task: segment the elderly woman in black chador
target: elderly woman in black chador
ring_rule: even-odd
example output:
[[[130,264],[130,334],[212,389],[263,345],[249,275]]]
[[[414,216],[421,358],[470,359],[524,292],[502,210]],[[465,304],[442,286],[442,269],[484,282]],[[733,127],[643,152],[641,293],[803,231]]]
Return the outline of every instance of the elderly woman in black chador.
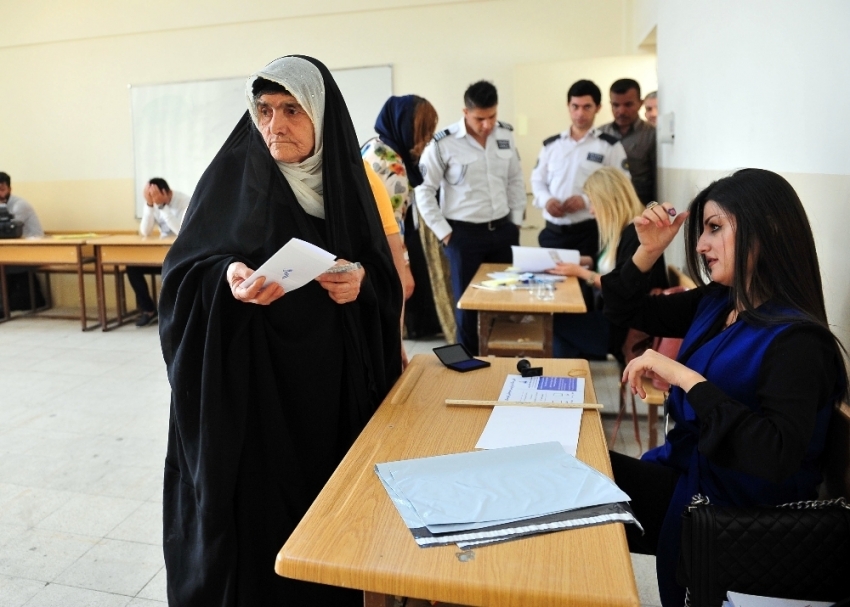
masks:
[[[247,80],[248,109],[199,182],[179,236],[164,264],[160,332],[172,393],[164,495],[164,543],[169,603],[180,607],[256,605],[339,605],[363,603],[361,593],[278,578],[273,572],[274,557],[400,373],[399,322],[401,290],[359,154],[354,128],[339,90],[326,67],[312,58],[292,56],[276,60]],[[362,269],[326,274],[291,294],[261,279],[245,289],[240,283],[293,236],[335,253],[341,263],[359,261]]]

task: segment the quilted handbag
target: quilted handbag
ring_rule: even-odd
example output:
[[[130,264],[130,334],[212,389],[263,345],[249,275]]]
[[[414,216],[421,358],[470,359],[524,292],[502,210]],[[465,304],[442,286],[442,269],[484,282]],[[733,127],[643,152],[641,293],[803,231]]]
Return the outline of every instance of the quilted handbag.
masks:
[[[850,595],[850,507],[843,498],[821,501],[798,502],[771,507],[719,507],[710,504],[707,498],[697,495],[682,514],[682,541],[676,581],[688,589],[686,604],[695,607],[720,607],[728,590],[770,597],[822,601],[837,601]]]

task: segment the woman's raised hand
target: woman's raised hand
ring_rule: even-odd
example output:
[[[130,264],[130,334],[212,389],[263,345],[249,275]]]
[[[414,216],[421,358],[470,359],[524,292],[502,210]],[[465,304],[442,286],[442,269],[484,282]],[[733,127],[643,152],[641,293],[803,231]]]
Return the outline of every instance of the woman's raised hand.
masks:
[[[646,207],[641,215],[634,219],[634,223],[640,243],[650,252],[661,254],[672,241],[678,232],[688,215],[688,212],[677,213],[674,207],[669,203],[658,203],[652,202]]]
[[[282,286],[274,282],[265,287],[265,277],[261,277],[247,288],[241,287],[242,282],[255,272],[240,262],[234,262],[228,266],[226,275],[228,284],[234,298],[242,302],[267,305],[283,296],[285,291]]]
[[[632,259],[636,266],[643,272],[648,272],[670,244],[678,232],[688,215],[688,212],[677,213],[674,207],[669,203],[660,204],[652,201],[644,210],[642,214],[633,220],[640,244]]]

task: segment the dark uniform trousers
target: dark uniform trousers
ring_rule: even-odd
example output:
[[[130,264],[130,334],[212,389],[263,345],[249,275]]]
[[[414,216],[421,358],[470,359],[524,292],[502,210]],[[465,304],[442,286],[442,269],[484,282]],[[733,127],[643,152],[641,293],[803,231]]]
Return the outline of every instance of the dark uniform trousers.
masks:
[[[578,249],[581,255],[588,256],[595,260],[598,253],[599,239],[598,225],[595,219],[591,219],[577,223],[566,225],[556,225],[547,221],[545,229],[540,232],[538,240],[540,246],[545,248]]]
[[[160,274],[162,269],[160,266],[128,266],[126,270],[126,274],[135,295],[138,309],[144,312],[149,313],[156,311],[157,307],[151,296],[145,275],[152,274]]]
[[[455,306],[482,263],[512,263],[512,255],[511,246],[519,245],[519,229],[507,216],[501,219],[480,224],[449,220],[452,230],[450,241],[444,250],[448,258],[450,266],[452,287]],[[456,309],[457,338],[471,353],[478,354],[477,312]]]

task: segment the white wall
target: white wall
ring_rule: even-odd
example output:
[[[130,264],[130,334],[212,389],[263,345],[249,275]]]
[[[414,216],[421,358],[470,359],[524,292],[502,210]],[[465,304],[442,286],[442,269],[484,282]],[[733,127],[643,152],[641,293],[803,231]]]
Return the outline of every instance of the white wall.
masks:
[[[741,167],[759,167],[782,173],[798,191],[809,215],[819,253],[829,319],[846,345],[850,343],[850,269],[846,252],[847,236],[850,231],[850,122],[845,118],[850,105],[850,80],[846,77],[850,60],[850,3],[843,0],[813,0],[806,2],[787,0],[703,0],[687,2],[658,2],[657,44],[660,112],[675,112],[675,144],[660,145],[659,161],[663,196],[683,207],[694,193],[716,178]]]
[[[17,193],[32,197],[47,229],[93,229],[132,228],[132,152],[128,85],[245,76],[277,57],[294,52],[315,56],[332,68],[392,64],[395,94],[416,93],[428,98],[438,110],[442,126],[459,119],[464,89],[475,79],[492,79],[500,89],[500,115],[511,122],[514,114],[513,66],[517,64],[627,54],[625,38],[628,0],[599,0],[591,5],[577,0],[391,0],[369,0],[356,5],[340,0],[317,0],[307,3],[256,0],[243,4],[214,0],[108,2],[104,0],[37,0],[17,3],[5,11],[0,49],[4,92],[0,97],[0,169],[10,173]],[[85,209],[78,207],[80,191],[86,193]]]

